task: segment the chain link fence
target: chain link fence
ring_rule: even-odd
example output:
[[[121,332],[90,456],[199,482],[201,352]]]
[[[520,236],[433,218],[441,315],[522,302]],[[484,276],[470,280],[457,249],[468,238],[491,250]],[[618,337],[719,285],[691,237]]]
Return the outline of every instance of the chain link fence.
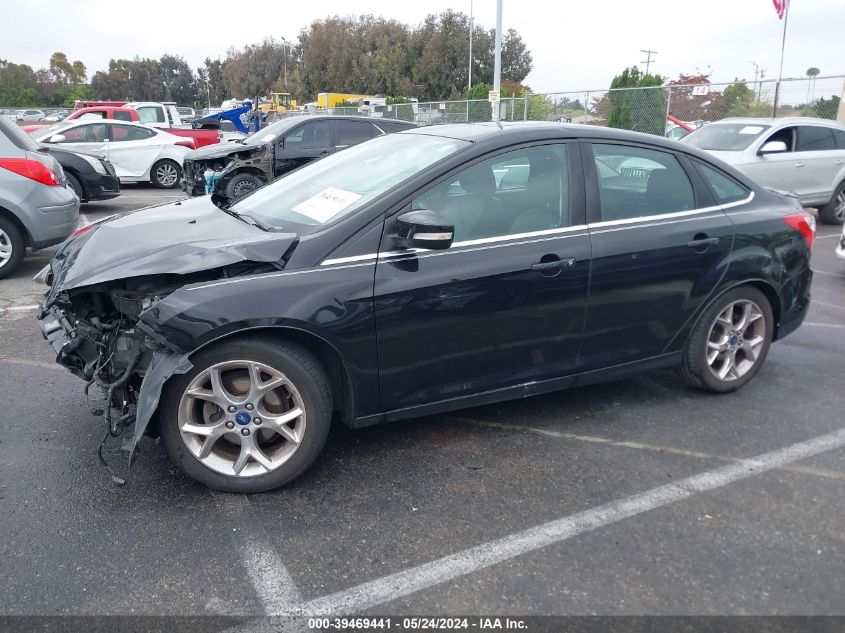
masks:
[[[778,92],[777,117],[792,116],[836,119],[840,109],[840,101],[845,89],[845,75],[812,78],[783,80],[780,85],[774,80],[693,85],[673,85],[643,88],[572,91],[504,97],[499,103],[499,118],[504,121],[551,121],[615,127],[659,135],[679,136],[706,123],[729,117],[772,117],[774,110],[775,93]],[[421,125],[491,121],[493,112],[492,104],[486,100],[438,101],[377,106],[345,107],[311,111],[340,115],[360,115],[401,119]],[[283,117],[302,113],[283,113]]]

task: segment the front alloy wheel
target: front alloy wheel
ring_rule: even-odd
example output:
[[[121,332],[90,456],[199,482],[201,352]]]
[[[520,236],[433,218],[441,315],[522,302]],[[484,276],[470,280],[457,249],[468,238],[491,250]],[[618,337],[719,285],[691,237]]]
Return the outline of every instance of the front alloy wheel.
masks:
[[[159,422],[162,439],[172,459],[189,475],[212,488],[233,492],[258,492],[279,487],[293,480],[308,468],[322,448],[328,433],[332,409],[328,380],[320,364],[308,351],[296,344],[269,339],[251,338],[226,342],[197,354],[191,361],[194,366],[190,373],[172,378],[167,384],[159,410]]]

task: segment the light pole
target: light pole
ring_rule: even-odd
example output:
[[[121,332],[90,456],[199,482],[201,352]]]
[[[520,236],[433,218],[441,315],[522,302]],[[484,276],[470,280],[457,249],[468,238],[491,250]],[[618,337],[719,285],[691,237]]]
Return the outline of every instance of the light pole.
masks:
[[[501,59],[502,37],[502,0],[497,0],[496,34],[495,39],[494,74],[494,84],[493,91],[500,95],[501,83]],[[500,118],[499,100],[493,102],[493,120],[498,122]]]
[[[288,43],[286,39],[282,36],[281,40],[283,44],[284,66],[284,77],[285,91],[288,92],[288,86],[287,63],[287,47]]]
[[[755,66],[755,72],[753,88],[753,92],[757,92],[757,80],[759,72],[759,64],[754,61],[747,62]]]
[[[469,39],[469,53],[468,76],[468,93],[472,87],[472,65],[473,31],[474,27],[473,12],[473,4],[472,0],[470,0],[470,16]]]

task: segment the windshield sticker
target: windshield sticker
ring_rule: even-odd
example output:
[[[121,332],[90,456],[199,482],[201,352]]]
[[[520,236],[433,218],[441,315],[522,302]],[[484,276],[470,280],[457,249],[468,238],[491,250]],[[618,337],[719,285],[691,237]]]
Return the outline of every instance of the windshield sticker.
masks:
[[[310,218],[322,224],[324,223],[361,198],[360,194],[330,187],[293,207],[293,211]]]
[[[760,126],[746,126],[741,129],[739,133],[745,135],[756,135],[760,133],[764,128]]]

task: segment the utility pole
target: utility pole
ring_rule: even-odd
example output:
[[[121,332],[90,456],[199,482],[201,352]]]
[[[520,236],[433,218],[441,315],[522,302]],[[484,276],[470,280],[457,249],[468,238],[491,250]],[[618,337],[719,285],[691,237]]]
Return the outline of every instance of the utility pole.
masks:
[[[474,27],[473,10],[473,2],[474,1],[470,0],[470,16],[469,39],[469,52],[468,75],[468,93],[472,87],[472,63],[473,59],[472,55],[473,41],[473,31]]]
[[[645,49],[640,49],[640,52],[647,53],[647,59],[640,62],[646,64],[646,70],[645,74],[648,75],[650,66],[652,59],[652,55],[658,54],[658,51],[656,51]]]
[[[755,66],[755,73],[753,87],[752,92],[756,93],[757,91],[757,80],[759,72],[759,66],[756,62],[752,61],[747,62]]]
[[[494,91],[500,95],[501,83],[501,59],[502,37],[502,0],[497,0],[496,34],[495,39],[494,74]],[[500,118],[500,113],[499,102],[497,101],[492,103],[493,109],[493,120],[498,122]]]
[[[284,67],[284,79],[285,89],[286,93],[289,89],[288,88],[287,59],[287,49],[288,43],[286,39],[282,36],[281,41],[283,43]]]
[[[762,85],[765,75],[766,69],[761,69],[760,72],[760,76],[759,74],[760,79],[757,90],[757,102],[759,103],[761,99]]]

